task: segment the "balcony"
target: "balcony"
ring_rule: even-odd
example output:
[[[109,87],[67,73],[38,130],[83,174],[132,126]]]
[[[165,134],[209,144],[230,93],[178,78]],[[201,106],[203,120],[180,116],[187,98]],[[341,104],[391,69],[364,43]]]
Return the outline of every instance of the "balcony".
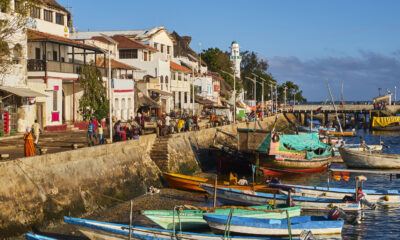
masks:
[[[81,67],[85,65],[84,64],[72,63],[53,61],[47,61],[47,64],[44,60],[29,59],[28,62],[28,71],[36,72],[39,71],[58,72],[61,73],[71,73],[80,74],[81,72]],[[103,68],[98,68],[103,76],[106,76],[106,70]]]

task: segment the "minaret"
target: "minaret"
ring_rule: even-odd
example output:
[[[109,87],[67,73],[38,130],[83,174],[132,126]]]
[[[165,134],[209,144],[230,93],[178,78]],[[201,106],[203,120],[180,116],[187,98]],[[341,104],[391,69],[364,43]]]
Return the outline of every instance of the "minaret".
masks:
[[[231,48],[231,54],[230,58],[233,64],[233,66],[235,70],[235,74],[237,78],[240,78],[240,68],[241,60],[239,44],[235,41],[233,41],[230,48]]]

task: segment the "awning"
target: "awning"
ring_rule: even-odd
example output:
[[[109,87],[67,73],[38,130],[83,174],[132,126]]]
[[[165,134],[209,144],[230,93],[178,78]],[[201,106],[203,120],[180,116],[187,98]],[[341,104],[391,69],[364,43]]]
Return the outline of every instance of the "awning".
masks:
[[[137,95],[136,103],[137,107],[145,107],[160,108],[160,105],[149,97],[147,96],[143,93],[140,90],[136,89],[137,91]]]
[[[173,95],[172,93],[157,89],[147,89],[150,91],[158,93],[161,95],[168,96],[173,96]]]
[[[5,91],[16,95],[22,97],[47,97],[47,95],[31,90],[27,88],[20,88],[4,86],[0,86],[0,90],[3,91]]]

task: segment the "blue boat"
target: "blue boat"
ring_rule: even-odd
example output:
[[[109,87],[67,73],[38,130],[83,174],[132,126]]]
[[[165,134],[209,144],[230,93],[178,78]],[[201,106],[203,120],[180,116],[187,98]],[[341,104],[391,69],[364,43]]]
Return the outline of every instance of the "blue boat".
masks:
[[[25,236],[26,239],[29,240],[58,240],[56,239],[47,237],[35,234],[27,233]]]
[[[222,202],[227,204],[242,205],[263,205],[276,202],[276,204],[286,204],[288,199],[287,195],[280,194],[276,194],[257,192],[246,190],[238,190],[229,188],[217,187],[217,199]],[[361,211],[361,204],[356,202],[345,202],[341,199],[333,199],[310,197],[296,196],[292,196],[293,203],[297,206],[301,206],[302,210],[311,211],[320,211],[329,212],[332,208],[336,206],[346,211],[353,212],[357,212]],[[214,186],[206,184],[200,184],[201,187],[207,191],[210,195],[214,195]]]
[[[267,240],[278,239],[280,238],[262,237],[246,236],[224,237],[224,235],[205,234],[185,232],[176,231],[152,228],[132,226],[131,237],[135,239],[156,240],[169,240],[173,239],[186,240],[222,240],[226,239],[239,240]],[[75,225],[84,235],[91,239],[102,240],[112,240],[129,239],[129,226],[120,224],[109,223],[83,219],[67,217],[64,217],[64,222]]]
[[[288,221],[285,219],[260,219],[245,217],[239,217],[233,216],[230,220],[230,224],[227,225],[229,216],[206,214],[203,217],[207,222],[214,233],[223,233],[227,227],[230,229],[231,235],[238,234],[242,235],[265,236],[289,236],[289,232]],[[300,235],[304,229],[311,230],[312,234],[325,235],[340,234],[344,225],[344,221],[340,220],[330,220],[325,216],[299,216],[290,218],[291,235]]]

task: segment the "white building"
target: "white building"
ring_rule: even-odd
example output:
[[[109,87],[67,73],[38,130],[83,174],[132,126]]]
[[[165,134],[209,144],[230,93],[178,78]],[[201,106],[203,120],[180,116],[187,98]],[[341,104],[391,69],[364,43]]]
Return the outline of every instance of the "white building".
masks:
[[[88,40],[100,35],[103,34],[116,38],[116,37],[120,38],[125,37],[124,43],[126,43],[130,45],[135,44],[135,49],[131,46],[127,49],[119,48],[118,60],[124,63],[135,67],[142,70],[135,73],[138,80],[146,76],[156,77],[159,81],[160,88],[158,92],[161,95],[160,100],[160,104],[163,108],[163,112],[169,112],[173,107],[170,82],[171,77],[170,72],[170,61],[173,57],[174,48],[173,39],[168,32],[163,26],[159,26],[149,30],[117,31],[100,31],[78,32],[71,35],[71,38],[78,40]],[[129,44],[126,39],[131,40]]]
[[[191,76],[192,70],[191,70],[172,61],[170,62],[171,72],[171,90],[173,95],[173,99],[174,107],[175,111],[182,110],[188,110],[193,108],[191,101],[191,88],[192,78]]]

